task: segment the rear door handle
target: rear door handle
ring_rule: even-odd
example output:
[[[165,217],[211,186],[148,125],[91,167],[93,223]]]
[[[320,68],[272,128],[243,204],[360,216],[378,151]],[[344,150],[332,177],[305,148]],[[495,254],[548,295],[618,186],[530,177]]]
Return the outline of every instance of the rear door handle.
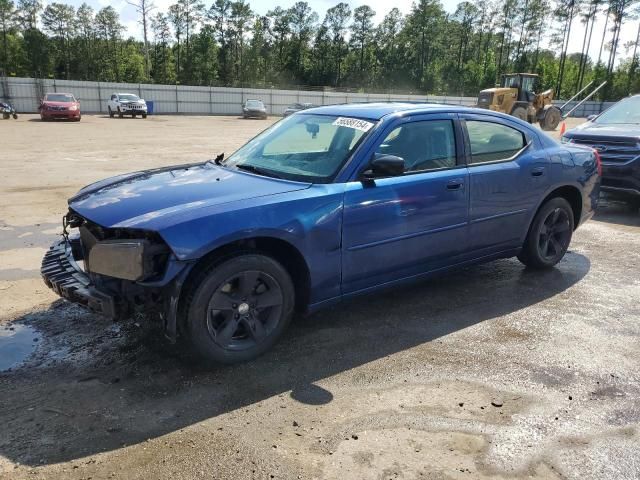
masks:
[[[544,175],[545,167],[536,167],[531,170],[531,175],[535,177],[538,177]]]
[[[452,179],[454,180],[450,180],[447,184],[447,189],[450,190],[456,190],[460,189],[463,185],[463,180],[461,179]]]

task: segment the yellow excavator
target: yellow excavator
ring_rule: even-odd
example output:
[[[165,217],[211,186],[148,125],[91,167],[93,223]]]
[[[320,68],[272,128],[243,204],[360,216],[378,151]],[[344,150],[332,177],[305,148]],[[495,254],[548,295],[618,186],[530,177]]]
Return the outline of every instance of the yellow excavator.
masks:
[[[538,122],[541,128],[548,131],[555,130],[562,119],[562,110],[552,104],[554,93],[552,89],[539,93],[533,93],[538,75],[530,73],[512,73],[501,76],[501,83],[494,88],[485,89],[479,93],[477,107],[499,112],[506,113],[530,123]]]

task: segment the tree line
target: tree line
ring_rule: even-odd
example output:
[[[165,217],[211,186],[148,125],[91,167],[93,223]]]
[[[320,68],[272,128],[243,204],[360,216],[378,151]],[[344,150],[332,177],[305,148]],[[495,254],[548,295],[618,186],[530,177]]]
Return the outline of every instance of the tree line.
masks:
[[[264,15],[256,14],[245,0],[216,0],[208,6],[201,0],[180,0],[162,12],[149,0],[130,0],[139,18],[142,40],[127,35],[116,10],[109,5],[97,11],[85,3],[78,8],[56,1],[44,7],[42,0],[0,0],[0,27],[2,31],[0,50],[0,68],[8,75],[102,81],[197,85],[254,86],[325,86],[372,91],[402,91],[475,96],[480,89],[495,85],[502,74],[519,70],[541,74],[539,89],[554,88],[557,96],[568,98],[589,82],[610,82],[599,98],[616,99],[640,90],[638,45],[640,41],[639,0],[476,0],[460,2],[453,13],[446,12],[439,0],[416,0],[406,16],[395,7],[388,11],[380,23],[375,23],[376,12],[366,4],[352,9],[346,2],[337,3],[321,16],[305,1],[299,1],[289,8],[275,7]],[[568,44],[580,23],[584,25],[581,53],[568,53]],[[635,41],[621,43],[621,26],[630,23],[638,26]],[[594,28],[596,18],[605,18],[604,27]],[[598,49],[599,55],[594,59],[586,53]]]

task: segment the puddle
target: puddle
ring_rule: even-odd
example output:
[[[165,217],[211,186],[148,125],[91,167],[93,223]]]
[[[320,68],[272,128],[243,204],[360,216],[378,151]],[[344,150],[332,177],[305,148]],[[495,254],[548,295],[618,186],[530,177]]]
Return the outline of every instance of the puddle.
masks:
[[[36,330],[28,326],[20,324],[5,325],[0,327],[0,372],[15,367],[21,363],[35,350],[39,343],[40,337]]]

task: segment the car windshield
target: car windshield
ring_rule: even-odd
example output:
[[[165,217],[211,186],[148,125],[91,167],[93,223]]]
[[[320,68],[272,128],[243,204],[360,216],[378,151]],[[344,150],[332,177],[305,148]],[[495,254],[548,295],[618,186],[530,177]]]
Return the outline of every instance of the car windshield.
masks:
[[[121,94],[118,96],[120,101],[138,101],[139,99],[139,97],[133,94]]]
[[[250,108],[263,108],[264,106],[262,102],[257,100],[249,100],[246,102],[246,106]]]
[[[229,158],[225,165],[285,179],[321,183],[329,183],[370,129],[374,126],[373,122],[352,118],[321,115],[293,115],[282,120],[263,132],[238,150]]]
[[[640,124],[640,96],[635,96],[623,100],[612,106],[595,119],[595,123],[602,124]]]
[[[74,99],[73,95],[67,94],[47,94],[45,99],[46,101],[57,102],[75,102],[75,97]]]

